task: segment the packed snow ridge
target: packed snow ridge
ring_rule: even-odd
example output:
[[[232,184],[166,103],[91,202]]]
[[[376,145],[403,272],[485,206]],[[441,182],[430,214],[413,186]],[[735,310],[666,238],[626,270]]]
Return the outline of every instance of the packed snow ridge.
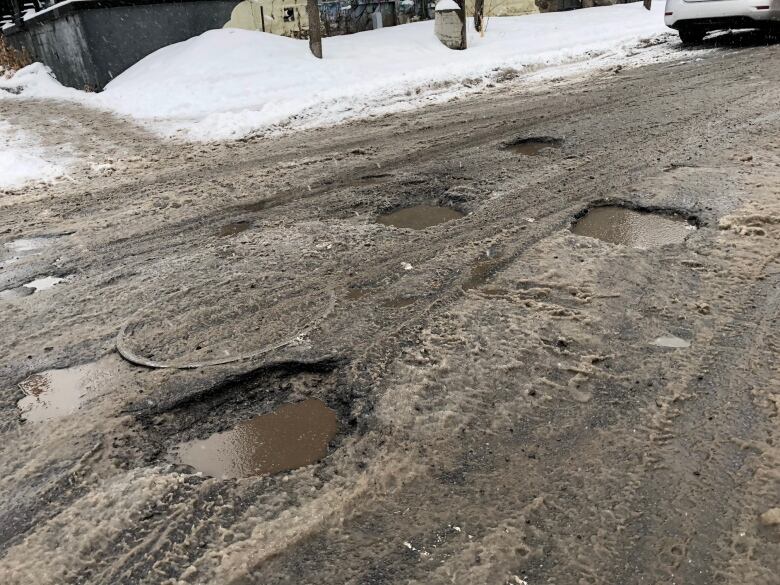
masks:
[[[408,109],[433,102],[441,102],[496,82],[500,70],[514,69],[520,74],[554,66],[575,74],[627,60],[636,50],[639,41],[668,32],[663,23],[663,1],[655,0],[650,13],[637,3],[562,12],[489,19],[485,36],[480,38],[469,21],[468,51],[452,51],[441,44],[434,35],[432,21],[422,22],[324,39],[324,60],[315,59],[310,53],[307,42],[253,31],[226,29],[211,31],[192,39],[162,49],[139,62],[112,81],[101,94],[90,94],[62,87],[38,64],[25,68],[9,80],[0,80],[0,88],[12,86],[21,93],[0,91],[0,99],[47,97],[74,100],[130,117],[161,134],[193,140],[230,139],[254,133],[275,133]],[[655,52],[659,52],[675,53],[669,43]]]

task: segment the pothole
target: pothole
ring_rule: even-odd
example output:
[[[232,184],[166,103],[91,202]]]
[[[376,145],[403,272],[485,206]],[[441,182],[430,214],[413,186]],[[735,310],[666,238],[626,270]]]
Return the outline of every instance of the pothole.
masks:
[[[501,266],[500,251],[493,247],[485,251],[484,256],[473,263],[471,267],[469,277],[462,283],[462,289],[466,291],[477,288],[485,284],[496,270]]]
[[[387,300],[382,303],[384,307],[391,308],[404,308],[413,305],[417,299],[413,297],[398,297],[391,299]]]
[[[178,447],[178,460],[209,476],[226,479],[270,474],[297,468],[318,462],[328,454],[329,445],[339,431],[337,413],[315,398],[296,403],[286,404],[268,414],[260,415],[240,423],[230,430],[214,434],[204,440],[195,440]]]
[[[404,228],[416,230],[420,230],[454,220],[462,218],[466,215],[450,207],[443,206],[423,205],[417,205],[404,208],[379,216],[378,223],[399,228]]]
[[[34,254],[46,246],[50,238],[42,237],[35,237],[31,238],[24,238],[5,243],[4,247],[16,254],[20,256]]]
[[[0,291],[0,300],[10,300],[17,299],[32,295],[35,292],[47,290],[64,281],[64,278],[51,276],[36,279],[19,287]]]
[[[249,229],[253,224],[249,221],[240,221],[221,226],[217,231],[217,236],[222,237],[229,237],[245,231]]]
[[[349,288],[345,296],[346,299],[353,301],[360,300],[367,296],[373,292],[368,289],[362,288]]]
[[[2,247],[6,252],[3,255],[4,264],[8,265],[13,264],[27,257],[41,254],[44,248],[48,246],[55,237],[45,237],[40,237],[24,238],[4,243]]]
[[[0,291],[0,300],[11,300],[25,297],[33,294],[35,289],[25,286],[21,286],[16,288],[8,289]]]
[[[64,278],[52,276],[47,276],[32,281],[23,285],[23,287],[32,289],[36,292],[50,289],[54,286],[64,281]]]
[[[696,225],[680,215],[660,213],[644,210],[636,210],[621,206],[612,205],[591,208],[575,222],[571,229],[574,234],[599,239],[606,242],[639,248],[655,247],[670,244],[682,243],[691,232],[697,229]]]
[[[40,422],[69,415],[79,410],[92,389],[102,384],[116,373],[106,365],[104,359],[99,361],[64,369],[54,369],[34,374],[20,383],[19,387],[26,395],[17,403],[22,419],[31,422]]]
[[[680,349],[689,348],[692,342],[673,335],[664,335],[654,340],[651,344],[659,347]]]
[[[504,145],[504,149],[519,154],[527,156],[534,156],[539,154],[546,149],[560,148],[563,144],[563,139],[546,136],[536,137],[518,138],[509,142]]]

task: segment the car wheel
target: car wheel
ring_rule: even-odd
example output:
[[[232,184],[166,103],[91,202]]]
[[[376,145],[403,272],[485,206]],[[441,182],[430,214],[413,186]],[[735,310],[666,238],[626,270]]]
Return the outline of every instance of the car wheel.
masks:
[[[697,44],[701,42],[706,34],[706,31],[702,29],[694,27],[681,27],[678,31],[682,44],[687,45]]]

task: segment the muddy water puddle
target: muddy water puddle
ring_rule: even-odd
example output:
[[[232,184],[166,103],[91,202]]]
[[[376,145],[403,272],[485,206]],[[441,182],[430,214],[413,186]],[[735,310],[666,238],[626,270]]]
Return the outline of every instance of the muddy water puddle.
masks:
[[[530,137],[517,139],[505,145],[505,149],[517,154],[521,154],[525,156],[535,156],[548,149],[554,149],[559,148],[563,145],[563,140],[552,137]]]
[[[358,288],[349,288],[345,296],[346,299],[353,301],[360,300],[373,293],[370,289]]]
[[[420,230],[464,217],[466,215],[449,207],[426,205],[418,205],[397,210],[393,212],[380,216],[377,221],[383,225],[409,229]]]
[[[485,251],[484,255],[473,263],[470,269],[469,275],[463,283],[461,288],[465,291],[478,288],[487,283],[491,276],[502,266],[501,251],[493,246]],[[495,289],[499,291],[504,289]]]
[[[25,284],[20,287],[0,291],[0,300],[10,300],[17,299],[32,295],[33,293],[47,290],[64,281],[64,278],[51,276],[47,276],[32,281]]]
[[[382,303],[384,307],[397,309],[398,308],[404,308],[413,305],[417,299],[413,297],[399,297],[387,300]]]
[[[107,365],[104,359],[96,362],[63,369],[54,369],[34,374],[18,384],[26,396],[17,403],[22,419],[32,422],[40,422],[69,415],[77,412],[89,395],[98,391],[103,384],[115,374],[115,370]]]
[[[248,221],[239,221],[221,226],[217,231],[217,236],[222,237],[229,237],[238,234],[247,230],[252,226],[252,223]]]
[[[656,247],[668,244],[682,243],[685,239],[696,227],[680,216],[661,214],[634,210],[619,206],[605,206],[591,209],[573,225],[571,230],[574,234],[599,239],[606,242],[640,248]]]
[[[209,476],[226,479],[268,474],[294,469],[317,462],[327,455],[330,441],[336,436],[338,429],[337,414],[320,400],[310,399],[301,402],[283,405],[274,412],[243,421],[231,430],[215,434],[204,440],[194,440],[180,447],[178,457],[180,461]]]
[[[0,248],[0,260],[4,260],[6,264],[11,264],[30,256],[34,256],[42,254],[45,248],[51,245],[63,237],[68,235],[72,232],[62,234],[39,236],[19,239],[4,243]]]

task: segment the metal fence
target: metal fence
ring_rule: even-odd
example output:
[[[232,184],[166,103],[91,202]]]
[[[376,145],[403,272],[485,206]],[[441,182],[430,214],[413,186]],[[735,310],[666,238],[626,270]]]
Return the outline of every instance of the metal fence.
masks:
[[[26,13],[36,12],[56,3],[61,0],[0,0],[0,29],[9,23],[22,24]]]

